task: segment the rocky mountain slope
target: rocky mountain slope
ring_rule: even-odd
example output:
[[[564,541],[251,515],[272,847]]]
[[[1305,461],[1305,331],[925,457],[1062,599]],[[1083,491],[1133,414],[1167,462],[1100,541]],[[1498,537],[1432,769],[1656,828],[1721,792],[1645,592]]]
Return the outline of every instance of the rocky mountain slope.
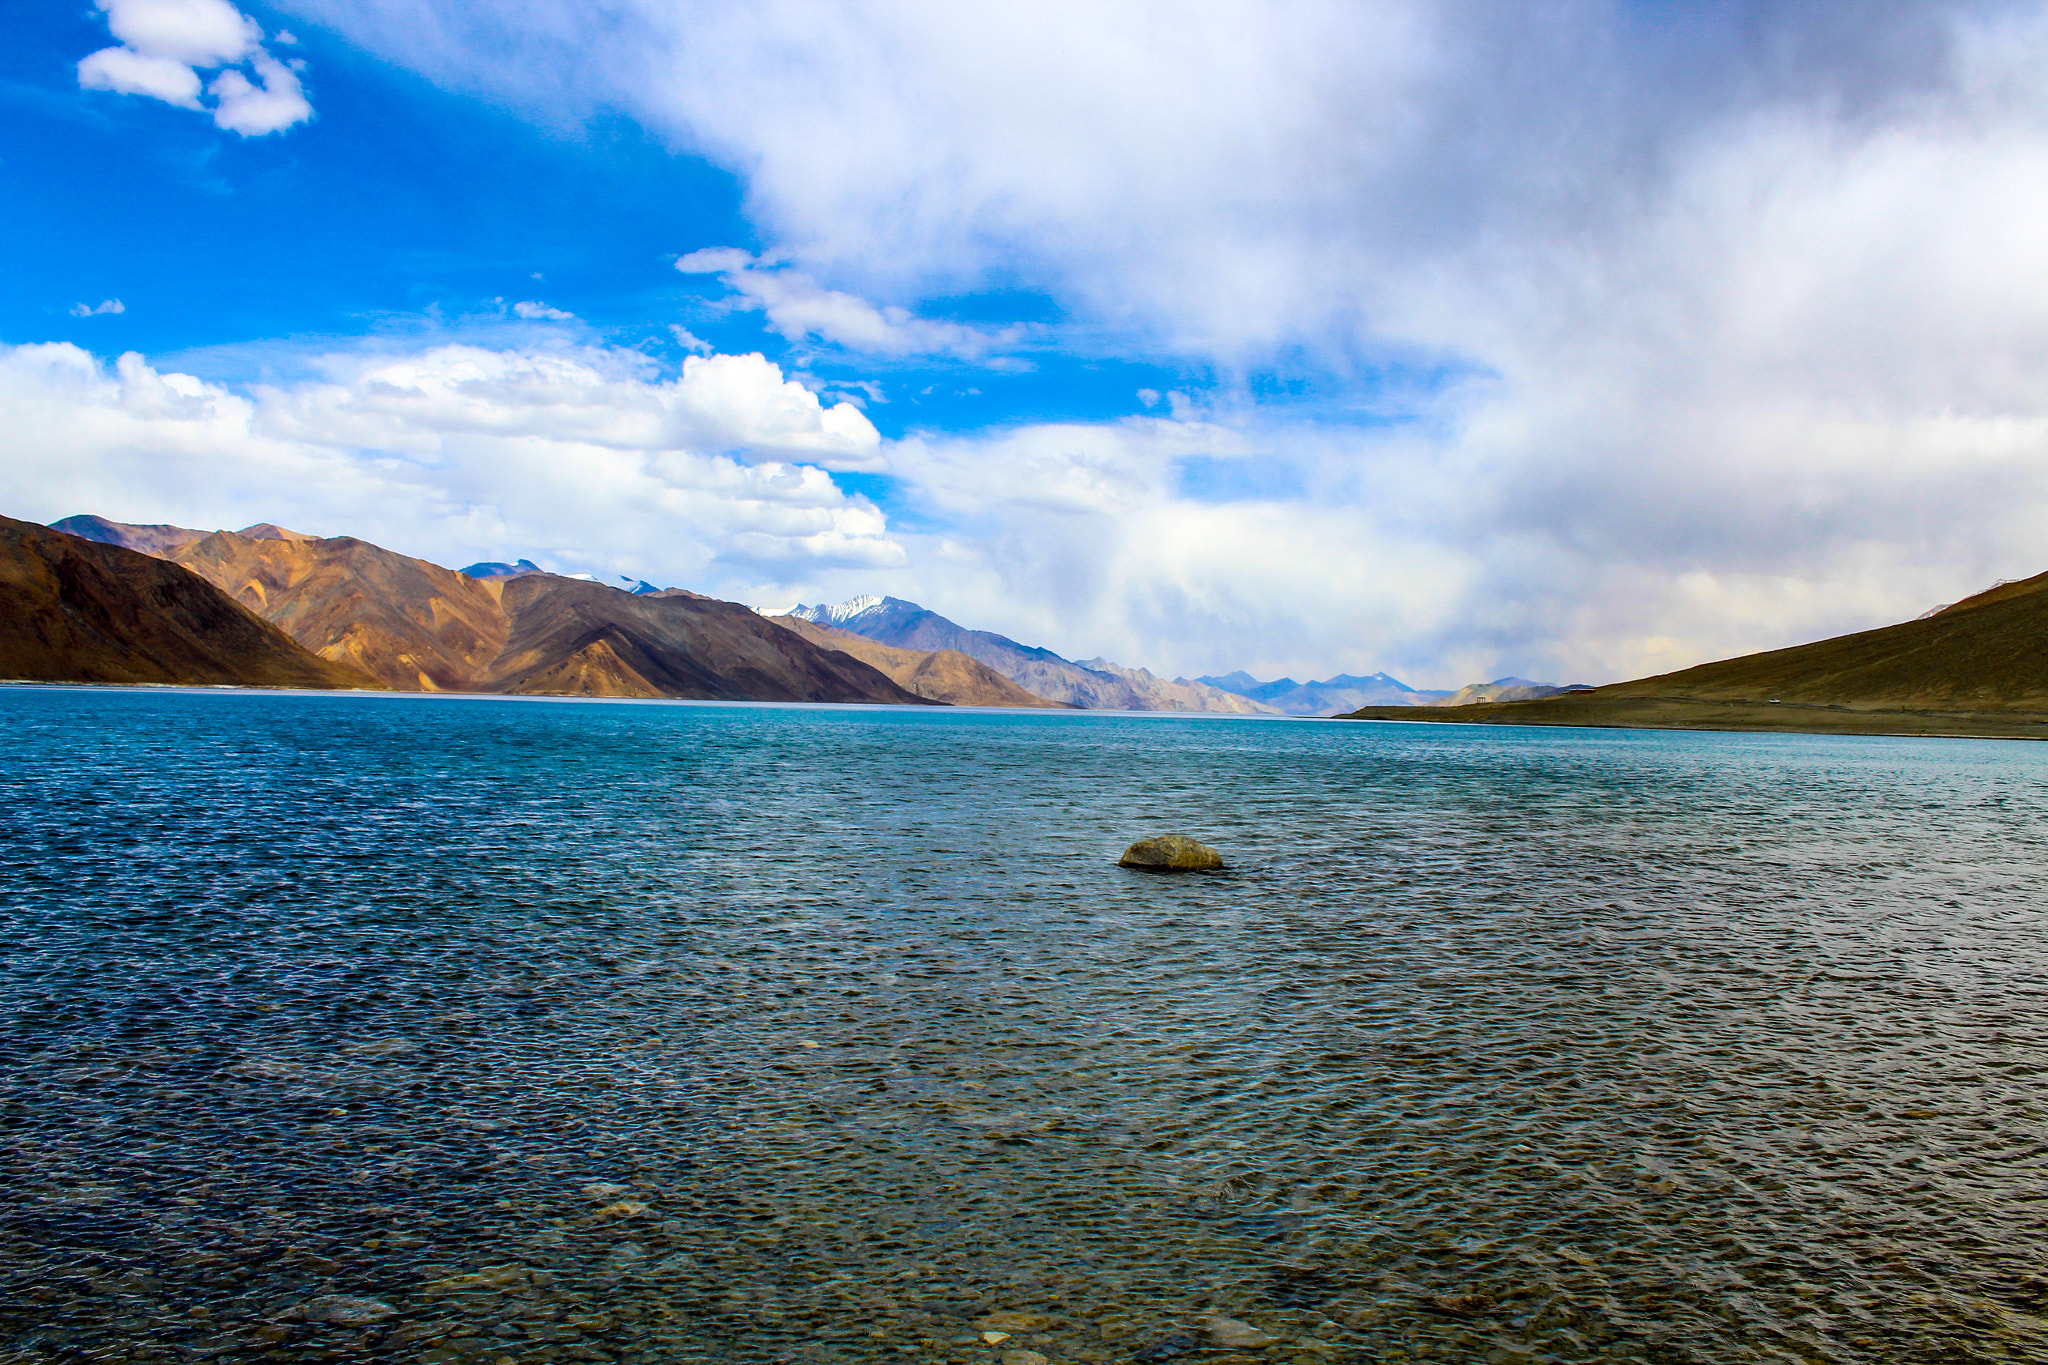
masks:
[[[511,628],[503,655],[493,663],[489,676],[494,690],[602,695],[635,695],[741,700],[931,704],[867,664],[841,652],[820,647],[758,616],[745,605],[686,595],[635,595],[601,584],[549,576],[525,576],[504,584],[503,603]],[[592,680],[623,664],[632,690],[604,690]]]
[[[767,617],[818,645],[852,655],[889,676],[898,685],[927,698],[952,705],[968,706],[1061,709],[1062,704],[1031,694],[987,666],[955,650],[921,651],[884,645],[862,636],[795,616]]]
[[[1542,699],[1414,711],[1366,707],[1353,718],[1597,726],[2048,737],[2048,574],[1998,586],[1917,620],[1798,646],[1710,663],[1675,672]]]
[[[259,539],[222,531],[173,550],[167,557],[204,577],[256,613],[278,625],[309,650],[376,676],[389,688],[407,691],[484,690],[511,628],[501,601],[502,585],[485,582],[351,538]]]
[[[0,678],[45,681],[326,688],[376,687],[373,678],[307,651],[281,630],[236,603],[216,587],[183,568],[106,540],[82,537],[0,517]]]
[[[1242,714],[1273,713],[1271,708],[1204,684],[1181,679],[1169,684],[1142,669],[1125,670],[1102,659],[1079,665],[1045,649],[1024,645],[996,633],[965,628],[914,603],[887,597],[859,597],[835,606],[800,606],[787,614],[847,631],[890,646],[926,652],[954,650],[976,660],[1035,695],[1079,708],[1172,711],[1207,711]]]
[[[512,692],[600,696],[930,704],[867,665],[838,651],[822,649],[736,605],[676,591],[634,594],[594,582],[537,573],[484,581],[349,537],[309,538],[266,526],[261,537],[219,531],[174,548],[165,558],[206,580],[322,658],[369,674],[395,690]]]

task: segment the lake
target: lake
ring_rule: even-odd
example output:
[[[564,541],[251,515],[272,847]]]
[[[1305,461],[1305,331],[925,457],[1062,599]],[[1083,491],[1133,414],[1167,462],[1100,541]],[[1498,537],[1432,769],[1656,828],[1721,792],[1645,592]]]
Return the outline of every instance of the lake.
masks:
[[[1170,1361],[2048,1361],[2048,907],[2048,749],[2021,743],[1580,731],[1153,716],[5,687],[0,704],[0,1361]],[[1172,829],[1218,846],[1229,873],[1165,878],[1114,866],[1125,843]]]

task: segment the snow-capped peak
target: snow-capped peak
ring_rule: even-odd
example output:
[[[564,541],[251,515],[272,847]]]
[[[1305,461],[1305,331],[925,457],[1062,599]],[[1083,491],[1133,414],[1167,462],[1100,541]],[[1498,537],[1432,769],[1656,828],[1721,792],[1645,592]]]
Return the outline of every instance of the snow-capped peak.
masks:
[[[840,604],[812,606],[800,605],[788,613],[817,623],[836,626],[871,609],[881,606],[890,599],[880,596],[863,594],[855,596]]]

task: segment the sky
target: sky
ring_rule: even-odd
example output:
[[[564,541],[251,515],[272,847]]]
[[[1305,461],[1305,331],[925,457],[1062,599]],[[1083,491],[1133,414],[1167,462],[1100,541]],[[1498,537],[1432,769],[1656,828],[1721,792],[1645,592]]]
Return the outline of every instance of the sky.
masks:
[[[2048,565],[2048,5],[1992,3],[1322,3],[613,0],[13,0],[0,79],[0,513],[43,522],[76,513],[213,528],[272,521],[312,534],[351,535],[447,565],[527,557],[555,571],[627,575],[767,607],[888,593],[1027,642],[1179,675],[1375,673],[1439,688],[1505,675],[1593,684],[1889,623]]]

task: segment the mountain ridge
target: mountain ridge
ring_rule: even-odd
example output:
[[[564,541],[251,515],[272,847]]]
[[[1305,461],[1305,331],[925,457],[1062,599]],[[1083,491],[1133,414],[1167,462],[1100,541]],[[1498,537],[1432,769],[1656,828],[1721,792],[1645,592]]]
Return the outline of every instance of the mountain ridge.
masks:
[[[950,649],[975,659],[1034,695],[1083,709],[1210,711],[1237,714],[1275,714],[1272,708],[1186,679],[1168,683],[1143,669],[1128,669],[1097,659],[1114,672],[1068,660],[1046,648],[1025,645],[997,633],[966,628],[915,603],[898,598],[863,595],[837,605],[799,606],[784,614],[845,630],[885,645],[929,652]]]
[[[1451,694],[1413,688],[1383,672],[1368,676],[1338,675],[1326,680],[1298,683],[1289,676],[1263,683],[1241,669],[1225,675],[1204,677],[1196,680],[1244,696],[1291,715],[1326,715],[1364,705],[1424,705]]]
[[[1017,708],[1064,709],[1064,704],[1034,695],[977,660],[951,649],[928,652],[885,645],[860,635],[799,617],[785,615],[765,619],[798,633],[818,645],[853,655],[879,670],[906,689],[948,705]]]
[[[845,653],[822,649],[735,603],[719,602],[675,589],[637,593],[591,581],[540,573],[482,580],[351,537],[310,538],[263,523],[247,534],[220,531],[180,543],[156,558],[192,573],[317,657],[394,690],[933,705]],[[95,518],[94,531],[127,534],[136,529]]]

